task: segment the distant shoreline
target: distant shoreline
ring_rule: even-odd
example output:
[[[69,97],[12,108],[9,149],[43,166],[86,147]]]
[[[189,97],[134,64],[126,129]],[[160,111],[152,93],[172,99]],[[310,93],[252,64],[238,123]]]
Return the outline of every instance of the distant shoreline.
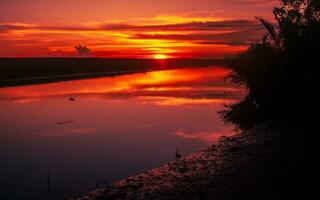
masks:
[[[122,59],[100,58],[0,58],[0,88],[4,87],[8,87],[26,85],[46,83],[72,80],[76,80],[89,78],[106,77],[142,72],[157,71],[183,68],[198,67],[206,67],[223,64],[221,60],[197,59],[167,59],[163,60],[145,59]]]

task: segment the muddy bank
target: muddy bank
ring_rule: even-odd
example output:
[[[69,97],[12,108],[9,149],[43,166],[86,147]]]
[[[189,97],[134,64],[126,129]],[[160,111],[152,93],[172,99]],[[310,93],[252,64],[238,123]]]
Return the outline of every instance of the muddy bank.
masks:
[[[192,199],[286,199],[293,197],[298,197],[305,198],[313,193],[312,187],[315,180],[310,174],[312,171],[309,166],[310,172],[306,171],[307,166],[305,162],[310,158],[306,154],[311,146],[302,140],[300,136],[290,135],[284,129],[277,125],[269,123],[265,123],[249,131],[243,132],[230,137],[222,137],[217,143],[205,149],[200,150],[194,154],[184,157],[180,160],[169,163],[163,166],[128,178],[117,182],[111,185],[105,184],[100,185],[97,190],[74,199],[82,200],[105,199],[173,200]]]

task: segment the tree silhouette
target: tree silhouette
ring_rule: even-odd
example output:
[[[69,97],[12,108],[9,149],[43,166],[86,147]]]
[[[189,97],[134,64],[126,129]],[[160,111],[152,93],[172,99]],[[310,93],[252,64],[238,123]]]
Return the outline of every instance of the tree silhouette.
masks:
[[[247,88],[247,96],[241,101],[234,104],[226,105],[226,109],[220,113],[225,122],[230,122],[235,124],[241,129],[248,129],[262,122],[269,120],[285,121],[296,120],[302,121],[310,119],[309,111],[310,101],[316,99],[316,71],[319,65],[320,39],[320,0],[281,0],[281,7],[275,7],[273,11],[276,22],[276,26],[262,18],[256,17],[264,26],[267,31],[261,42],[251,45],[248,50],[240,54],[235,57],[226,59],[226,66],[233,70],[228,77],[234,82],[243,85]]]

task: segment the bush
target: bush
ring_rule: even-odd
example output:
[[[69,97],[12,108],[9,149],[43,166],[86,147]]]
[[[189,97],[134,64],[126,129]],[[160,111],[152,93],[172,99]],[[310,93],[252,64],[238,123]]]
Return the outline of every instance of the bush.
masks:
[[[309,120],[312,116],[308,113],[310,102],[315,99],[316,87],[316,80],[320,48],[320,1],[316,0],[282,0],[282,6],[274,8],[274,14],[277,24],[276,26],[261,18],[256,18],[265,26],[267,33],[260,43],[254,44],[246,51],[233,58],[226,59],[226,66],[234,71],[227,77],[234,82],[247,87],[247,95],[241,102],[229,105],[221,113],[222,118],[227,122],[235,123],[239,129],[249,129],[262,122],[271,120],[281,121],[300,120]]]

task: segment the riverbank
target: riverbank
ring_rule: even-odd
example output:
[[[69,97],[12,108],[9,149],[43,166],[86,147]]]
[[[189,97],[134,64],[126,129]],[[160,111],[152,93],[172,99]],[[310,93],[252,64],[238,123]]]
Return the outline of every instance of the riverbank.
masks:
[[[215,199],[290,199],[290,197],[299,197],[304,198],[312,195],[312,187],[315,180],[310,174],[313,173],[312,167],[306,167],[306,163],[310,157],[311,147],[302,136],[290,135],[282,127],[269,123],[265,123],[249,131],[243,132],[230,137],[223,137],[215,144],[194,154],[184,157],[180,160],[169,163],[161,167],[133,176],[110,185],[101,186],[95,191],[74,199],[81,200],[116,199],[162,200]],[[309,178],[314,180],[307,182]]]
[[[218,65],[223,62],[219,60],[193,59],[167,59],[163,60],[147,59],[122,59],[100,58],[0,58],[0,88],[3,87],[54,82],[63,81],[112,76],[128,74],[142,72],[155,71],[184,68],[197,67],[205,67]]]

